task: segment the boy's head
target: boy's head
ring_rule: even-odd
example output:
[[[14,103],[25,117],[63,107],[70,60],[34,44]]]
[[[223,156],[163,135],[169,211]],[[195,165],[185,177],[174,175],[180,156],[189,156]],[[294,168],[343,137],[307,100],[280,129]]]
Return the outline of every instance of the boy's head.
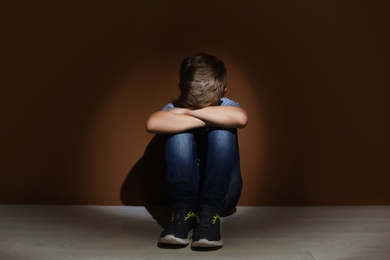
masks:
[[[212,55],[204,53],[200,53],[193,56],[185,58],[181,63],[180,70],[180,81],[179,85],[181,93],[179,99],[175,101],[175,106],[196,109],[203,108],[212,105],[218,105],[221,97],[223,97],[226,90],[226,70],[224,62]]]

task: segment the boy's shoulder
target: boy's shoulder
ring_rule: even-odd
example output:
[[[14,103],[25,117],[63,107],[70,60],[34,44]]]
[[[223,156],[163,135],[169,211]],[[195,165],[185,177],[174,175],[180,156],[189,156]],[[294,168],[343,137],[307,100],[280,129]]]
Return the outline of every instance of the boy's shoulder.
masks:
[[[223,97],[220,99],[221,101],[220,105],[223,106],[231,106],[240,107],[239,103],[226,97]]]
[[[173,108],[174,108],[174,107],[173,103],[169,103],[165,105],[162,109],[162,110],[167,111],[168,111]]]

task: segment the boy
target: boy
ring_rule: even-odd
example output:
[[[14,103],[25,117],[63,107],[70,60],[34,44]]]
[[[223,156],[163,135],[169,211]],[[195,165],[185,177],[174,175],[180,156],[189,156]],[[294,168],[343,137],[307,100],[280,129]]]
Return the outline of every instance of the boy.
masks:
[[[180,70],[180,95],[178,99],[168,104],[160,111],[154,113],[146,120],[146,130],[150,133],[167,135],[165,146],[167,173],[168,199],[172,210],[172,217],[171,222],[161,234],[159,242],[163,244],[187,245],[192,237],[192,247],[221,247],[223,244],[220,233],[220,216],[225,216],[234,211],[240,196],[242,185],[237,137],[237,128],[244,128],[247,123],[247,114],[236,102],[225,97],[226,87],[226,69],[223,61],[212,55],[201,53],[184,59],[181,63]]]

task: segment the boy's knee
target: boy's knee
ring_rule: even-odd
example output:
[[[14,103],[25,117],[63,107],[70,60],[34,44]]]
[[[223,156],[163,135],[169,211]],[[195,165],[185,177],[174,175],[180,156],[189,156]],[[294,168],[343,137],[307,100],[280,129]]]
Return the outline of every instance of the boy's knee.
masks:
[[[192,134],[190,133],[178,133],[180,134],[175,134],[170,136],[166,141],[166,148],[169,153],[173,153],[179,155],[186,156],[187,154],[192,152],[194,143],[194,138]]]
[[[227,142],[236,142],[237,138],[237,130],[235,129],[228,129],[218,128],[210,131],[209,136],[210,138],[218,141]]]
[[[209,133],[209,146],[212,146],[214,150],[224,152],[230,150],[236,150],[237,148],[237,137],[235,129],[216,129]]]
[[[186,133],[179,133],[171,135],[168,137],[167,142],[174,142],[180,144],[185,144],[189,142],[192,142],[194,138],[193,139],[193,134],[185,132]]]

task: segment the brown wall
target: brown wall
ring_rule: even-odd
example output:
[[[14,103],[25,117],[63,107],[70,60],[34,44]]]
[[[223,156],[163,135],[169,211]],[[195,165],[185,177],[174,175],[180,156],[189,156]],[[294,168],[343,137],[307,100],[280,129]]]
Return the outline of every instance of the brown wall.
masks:
[[[0,163],[1,178],[0,203],[79,204],[120,204],[137,205],[160,203],[163,174],[160,140],[144,132],[144,122],[147,116],[177,96],[178,68],[181,58],[198,51],[210,52],[225,60],[228,70],[228,97],[239,101],[250,116],[248,127],[239,131],[244,188],[240,205],[345,205],[390,204],[390,76],[389,1],[200,1],[188,3],[181,1],[81,1],[71,4],[64,1],[48,1],[44,4],[33,1],[9,1],[0,5],[1,122],[0,135],[1,146]]]

